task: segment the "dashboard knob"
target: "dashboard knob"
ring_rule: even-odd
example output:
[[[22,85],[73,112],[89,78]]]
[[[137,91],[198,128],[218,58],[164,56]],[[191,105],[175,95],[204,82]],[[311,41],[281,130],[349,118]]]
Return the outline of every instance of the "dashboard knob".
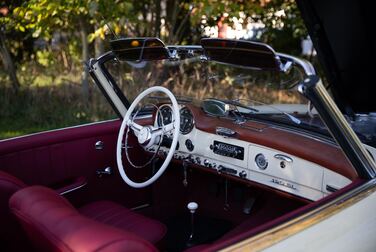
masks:
[[[195,160],[193,156],[191,154],[189,155],[188,155],[187,159],[190,163],[194,163]]]
[[[185,142],[185,145],[188,151],[193,151],[194,147],[194,146],[191,140],[189,139],[188,138]]]
[[[209,160],[205,159],[204,162],[204,166],[208,167],[210,164]]]
[[[200,157],[196,157],[196,162],[197,164],[201,164],[201,160]]]
[[[239,177],[244,178],[246,178],[247,174],[244,170],[239,173]]]

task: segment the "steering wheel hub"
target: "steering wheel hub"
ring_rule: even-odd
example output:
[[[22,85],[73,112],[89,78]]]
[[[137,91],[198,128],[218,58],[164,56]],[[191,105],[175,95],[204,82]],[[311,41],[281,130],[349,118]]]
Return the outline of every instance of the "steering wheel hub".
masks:
[[[151,140],[151,131],[149,127],[143,127],[138,134],[138,136],[137,136],[139,144],[144,144]]]

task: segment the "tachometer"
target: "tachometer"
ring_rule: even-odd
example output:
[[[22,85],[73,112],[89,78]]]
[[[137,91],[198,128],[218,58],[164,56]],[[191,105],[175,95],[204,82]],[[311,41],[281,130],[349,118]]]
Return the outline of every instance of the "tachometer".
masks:
[[[185,135],[191,132],[194,126],[194,122],[192,113],[191,112],[187,107],[183,107],[180,111],[180,132]]]

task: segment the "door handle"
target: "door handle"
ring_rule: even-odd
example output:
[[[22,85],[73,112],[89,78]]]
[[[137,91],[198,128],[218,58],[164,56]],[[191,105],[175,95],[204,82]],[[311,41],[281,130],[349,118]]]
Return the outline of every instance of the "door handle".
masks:
[[[103,169],[98,169],[96,172],[97,176],[100,178],[102,178],[104,176],[109,176],[113,174],[113,171],[111,167],[107,167]]]

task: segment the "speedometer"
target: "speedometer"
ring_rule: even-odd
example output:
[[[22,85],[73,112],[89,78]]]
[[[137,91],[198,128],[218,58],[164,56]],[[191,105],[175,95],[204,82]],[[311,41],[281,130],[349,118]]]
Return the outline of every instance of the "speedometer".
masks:
[[[183,107],[180,111],[180,132],[185,135],[191,132],[194,126],[194,122],[192,113],[191,112],[187,107]]]
[[[160,108],[159,112],[157,112],[158,124],[158,126],[161,126],[169,124],[172,122],[172,111],[171,107],[167,106],[164,106]]]

